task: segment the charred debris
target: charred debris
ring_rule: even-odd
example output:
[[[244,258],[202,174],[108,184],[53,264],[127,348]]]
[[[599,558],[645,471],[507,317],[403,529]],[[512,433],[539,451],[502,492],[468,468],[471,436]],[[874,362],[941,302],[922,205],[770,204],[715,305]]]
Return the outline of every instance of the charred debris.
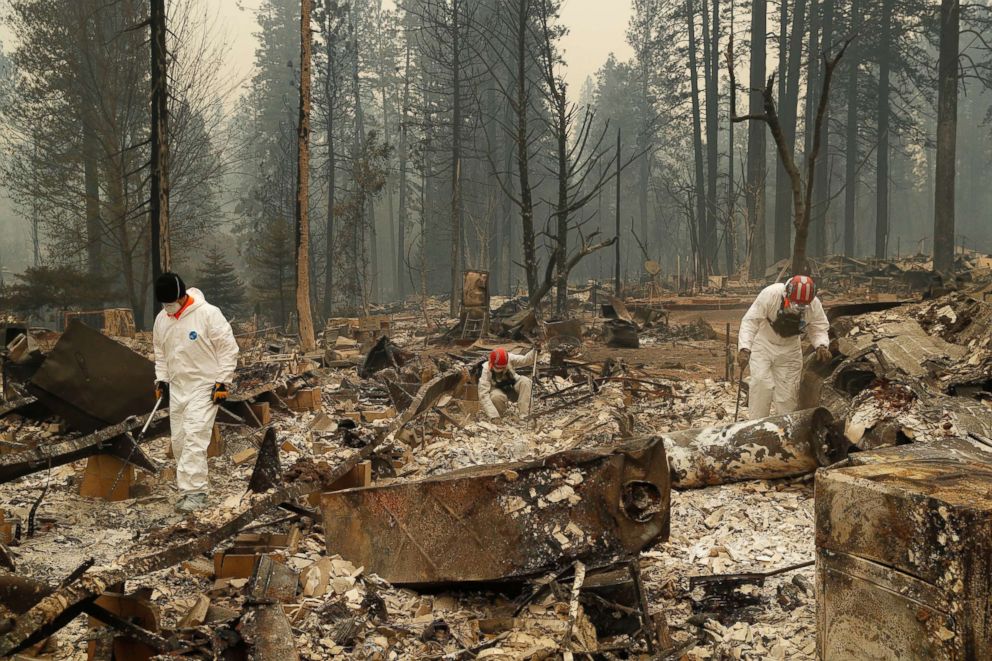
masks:
[[[174,468],[168,455],[168,410],[152,411],[150,338],[143,333],[114,336],[74,321],[62,335],[10,325],[6,337],[0,452],[0,653],[33,658],[146,659],[156,657],[284,659],[807,658],[851,658],[871,648],[873,658],[987,658],[989,653],[992,445],[992,305],[984,302],[982,265],[972,265],[968,279],[944,284],[923,277],[912,260],[875,265],[839,259],[818,266],[832,323],[831,364],[809,362],[803,378],[801,411],[758,421],[735,420],[739,394],[732,360],[736,325],[758,284],[714,282],[714,290],[687,297],[632,291],[617,299],[594,285],[574,295],[568,320],[544,319],[519,299],[500,299],[467,284],[461,315],[447,320],[447,301],[327,321],[318,351],[303,353],[291,335],[241,328],[242,366],[211,443],[210,508],[186,519],[172,510]],[[526,351],[536,343],[540,359],[520,371],[536,381],[531,417],[488,421],[481,412],[476,385],[481,364],[495,345]]]

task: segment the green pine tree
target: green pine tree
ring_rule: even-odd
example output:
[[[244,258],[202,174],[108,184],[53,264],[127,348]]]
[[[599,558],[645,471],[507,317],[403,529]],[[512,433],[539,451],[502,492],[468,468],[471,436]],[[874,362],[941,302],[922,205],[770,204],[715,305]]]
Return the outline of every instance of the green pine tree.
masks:
[[[218,307],[229,317],[240,311],[245,301],[245,283],[237,276],[234,265],[228,260],[220,249],[215,246],[208,250],[203,265],[198,269],[196,286],[203,291],[207,300]]]

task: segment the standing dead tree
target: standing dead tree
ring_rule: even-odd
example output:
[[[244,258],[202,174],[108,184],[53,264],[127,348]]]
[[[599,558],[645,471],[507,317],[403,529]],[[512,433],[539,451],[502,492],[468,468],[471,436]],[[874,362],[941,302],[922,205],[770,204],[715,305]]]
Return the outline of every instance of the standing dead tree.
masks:
[[[157,279],[161,272],[171,270],[169,231],[169,162],[167,61],[165,0],[152,0],[150,4],[150,42],[151,58],[150,67],[151,89],[151,177],[150,187],[151,257],[152,276]]]
[[[734,65],[733,40],[732,34],[725,53],[731,88],[731,113],[733,122],[761,121],[767,124],[777,147],[779,157],[790,179],[793,199],[795,235],[792,258],[792,274],[808,274],[807,251],[806,247],[810,221],[810,213],[816,161],[820,150],[822,126],[829,99],[829,90],[834,71],[853,38],[847,39],[831,59],[823,54],[825,68],[823,83],[816,115],[812,151],[806,157],[807,174],[805,182],[795,160],[793,150],[786,137],[776,109],[772,91],[775,83],[775,72],[770,76],[762,93],[764,114],[737,115],[736,102],[736,81]]]
[[[508,0],[501,4],[488,24],[479,23],[475,25],[471,42],[478,51],[478,59],[484,65],[489,78],[508,110],[506,119],[495,119],[514,155],[515,171],[497,166],[493,156],[496,152],[486,125],[482,126],[488,145],[486,152],[492,174],[507,199],[519,209],[524,270],[526,278],[528,297],[532,305],[538,300],[539,276],[535,224],[535,186],[532,169],[532,145],[537,141],[535,91],[540,82],[540,71],[534,71],[536,40],[533,23],[536,0]],[[517,184],[511,182],[515,177]]]
[[[312,57],[311,34],[311,0],[301,0],[300,57],[299,111],[298,126],[297,179],[295,209],[296,217],[296,303],[301,344],[304,351],[313,351],[316,345],[310,298],[309,221],[309,159],[311,68]]]
[[[604,167],[597,167],[610,150],[603,144],[609,125],[607,121],[598,136],[593,134],[594,114],[588,107],[579,120],[579,108],[568,100],[566,83],[561,68],[564,64],[556,46],[563,33],[562,28],[554,24],[555,8],[551,0],[540,0],[537,7],[539,30],[537,42],[543,85],[541,89],[549,111],[543,118],[554,138],[554,165],[550,168],[557,180],[553,230],[555,242],[552,260],[556,291],[556,313],[562,317],[567,316],[567,287],[569,271],[584,257],[598,250],[614,244],[618,237],[596,243],[588,243],[588,238],[581,235],[581,222],[577,217],[583,208],[597,196],[611,176],[603,173],[613,173],[616,156],[610,157]],[[569,255],[568,237],[570,232],[577,233],[581,236],[581,246],[573,255]],[[552,285],[546,282],[531,296],[531,307],[536,307]]]

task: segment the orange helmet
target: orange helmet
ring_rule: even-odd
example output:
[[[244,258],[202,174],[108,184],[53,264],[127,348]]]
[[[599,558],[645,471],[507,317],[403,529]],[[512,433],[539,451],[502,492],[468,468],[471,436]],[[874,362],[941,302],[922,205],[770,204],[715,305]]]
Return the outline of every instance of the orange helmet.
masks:
[[[807,275],[796,275],[791,278],[786,285],[785,294],[788,301],[793,304],[800,305],[810,305],[816,294],[816,288],[813,279]]]
[[[489,356],[489,365],[491,369],[504,369],[508,366],[509,360],[508,354],[505,348],[500,347],[492,351]]]

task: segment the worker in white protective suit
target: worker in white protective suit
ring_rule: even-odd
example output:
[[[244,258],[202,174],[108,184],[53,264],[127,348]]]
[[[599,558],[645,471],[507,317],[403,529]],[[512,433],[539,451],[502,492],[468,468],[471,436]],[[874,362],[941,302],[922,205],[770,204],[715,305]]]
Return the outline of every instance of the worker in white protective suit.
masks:
[[[155,319],[153,332],[156,378],[155,388],[157,397],[167,396],[169,400],[172,450],[177,466],[177,485],[181,495],[175,507],[180,511],[191,512],[206,506],[208,487],[207,451],[219,403],[228,397],[228,385],[233,381],[239,350],[231,326],[220,310],[206,301],[202,292],[195,288],[188,289],[176,273],[163,273],[155,282],[155,296],[164,306]]]
[[[811,277],[804,275],[793,276],[787,283],[775,283],[761,291],[743,318],[740,327],[738,363],[742,372],[750,364],[749,399],[749,416],[752,420],[768,417],[773,402],[777,416],[796,411],[803,364],[801,337],[806,332],[816,352],[816,359],[826,363],[831,357],[828,334],[829,324]]]
[[[515,368],[533,363],[535,348],[525,355],[510,353],[504,348],[500,347],[491,352],[488,360],[483,366],[478,385],[478,391],[481,407],[489,419],[498,419],[504,415],[511,401],[516,402],[521,416],[529,416],[532,385],[532,380],[516,373]]]

